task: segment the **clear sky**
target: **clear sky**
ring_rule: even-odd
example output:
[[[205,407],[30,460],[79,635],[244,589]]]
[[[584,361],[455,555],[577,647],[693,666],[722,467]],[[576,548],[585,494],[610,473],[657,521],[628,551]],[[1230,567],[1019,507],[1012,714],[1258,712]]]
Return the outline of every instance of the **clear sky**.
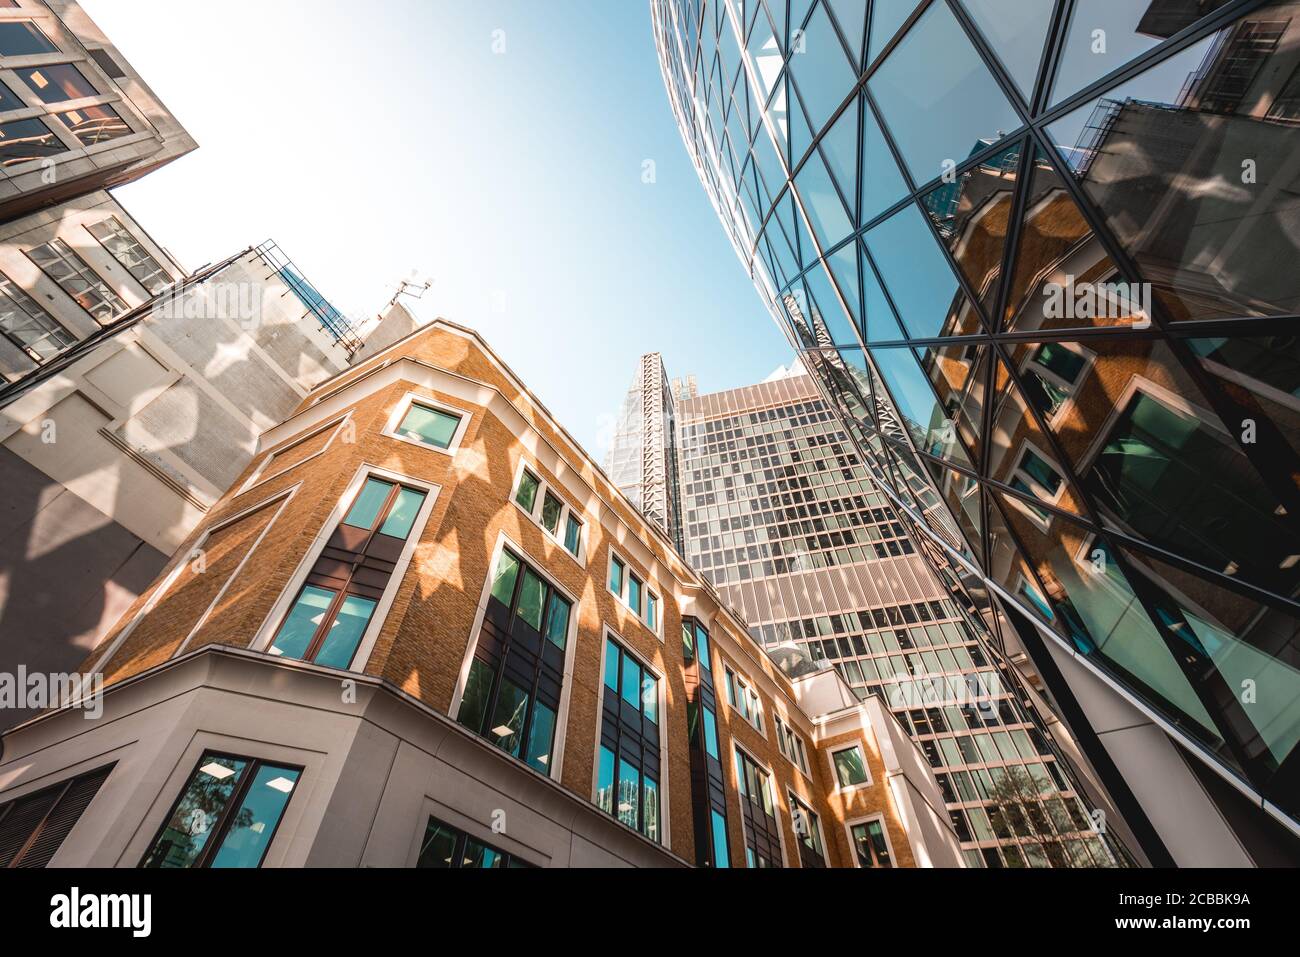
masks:
[[[199,142],[200,150],[116,192],[128,209],[190,270],[272,237],[334,305],[355,318],[376,314],[411,271],[435,281],[415,311],[477,328],[588,451],[602,458],[608,430],[643,352],[662,351],[670,375],[697,374],[702,392],[758,382],[792,355],[737,259],[694,173],[672,118],[656,59],[647,0],[112,0],[81,0],[84,7]],[[653,162],[654,183],[642,182],[647,159]]]

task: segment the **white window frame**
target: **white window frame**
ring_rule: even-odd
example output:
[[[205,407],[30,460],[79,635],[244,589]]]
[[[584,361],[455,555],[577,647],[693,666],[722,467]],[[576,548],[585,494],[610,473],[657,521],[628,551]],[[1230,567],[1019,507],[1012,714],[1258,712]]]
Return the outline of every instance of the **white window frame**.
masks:
[[[733,752],[742,752],[757,766],[767,773],[769,784],[772,790],[773,816],[777,823],[777,832],[782,858],[780,862],[780,867],[784,868],[788,866],[788,850],[785,843],[783,830],[779,826],[782,813],[780,802],[779,784],[773,767],[760,759],[753,752],[732,738]],[[733,775],[739,774],[733,753],[733,760],[731,770]],[[740,783],[738,778],[736,785],[736,791],[738,798],[740,794]],[[743,807],[740,820],[743,828]],[[741,849],[744,850],[743,833]]]
[[[439,496],[441,486],[368,463],[362,463],[356,471],[277,600],[257,630],[248,646],[251,650],[267,653],[281,624],[300,592],[311,570],[368,479],[373,478],[409,486],[426,492],[425,499],[412,525],[389,580],[371,616],[349,668],[350,672],[364,672],[373,649]],[[280,659],[292,662],[298,659]]]
[[[799,732],[793,728],[787,716],[777,711],[774,715],[774,726],[779,753],[807,779],[811,782],[811,765],[804,767],[788,752],[795,749],[787,748],[786,741],[781,728],[788,730],[791,735],[802,744],[802,751],[805,763],[807,763],[807,746]]]
[[[528,517],[530,521],[540,529],[546,538],[558,545],[562,552],[585,569],[586,558],[587,523],[582,517],[582,512],[571,504],[567,498],[554,486],[542,476],[541,470],[536,464],[522,458],[517,466],[509,495],[510,501],[519,512]],[[541,518],[546,496],[548,492],[561,502],[561,512],[554,535],[546,528]],[[525,472],[538,480],[538,488],[531,513],[518,502],[517,497]],[[576,555],[566,547],[564,537],[568,521],[571,516],[579,523],[578,551]]]
[[[1035,499],[1047,505],[1059,507],[1059,502],[1070,484],[1065,473],[1053,457],[1046,454],[1035,444],[1026,440],[1021,443],[1013,460],[1015,464],[1005,480],[1009,486],[1011,478],[1016,478],[1029,487]],[[1045,463],[1061,479],[1059,489],[1053,494],[1035,478],[1023,469],[1024,458],[1031,453]],[[1048,510],[1048,517],[1044,519],[1016,494],[1004,494],[1003,499],[1010,502],[1029,518],[1037,528],[1045,532],[1050,529],[1054,516]]]
[[[847,794],[871,787],[875,783],[868,759],[868,753],[865,741],[860,738],[851,742],[846,742],[836,745],[828,745],[826,753],[831,775],[833,786],[831,793]],[[859,751],[866,774],[866,780],[858,784],[845,786],[841,784],[834,758],[836,754],[855,748]]]
[[[441,400],[413,391],[407,391],[396,406],[381,434],[389,438],[427,450],[453,457],[458,450],[467,430],[472,416],[469,411],[453,406]],[[458,417],[459,421],[448,447],[444,449],[432,444],[401,434],[397,431],[410,409],[415,403],[436,411]]]
[[[651,633],[662,643],[664,639],[663,629],[664,605],[660,593],[651,586],[647,576],[635,570],[630,562],[622,554],[611,548],[606,569],[605,581],[606,591],[614,596],[622,606],[632,613],[632,617],[647,631]],[[641,584],[642,596],[642,608],[639,613],[631,606],[628,596],[630,589],[630,578],[633,574]],[[611,571],[616,560],[623,569],[620,594],[610,587]],[[646,612],[649,605],[648,596],[654,597],[659,612],[653,629],[646,619]]]
[[[812,801],[804,798],[791,788],[787,786],[787,805],[792,829],[797,843],[799,839],[799,832],[795,822],[795,811],[801,805],[808,807],[810,813],[815,819],[813,823],[817,831],[821,848],[821,856],[829,868],[830,864],[829,848],[822,820],[822,815],[818,814],[815,809],[811,808]]]
[[[1081,357],[1085,361],[1075,382],[1068,381],[1034,359],[1034,355],[1038,348],[1047,343],[1040,343],[1029,350],[1020,368],[1022,375],[1032,367],[1032,373],[1052,382],[1064,390],[1067,394],[1065,399],[1053,414],[1046,417],[1048,425],[1054,427],[1068,416],[1074,405],[1076,396],[1083,383],[1091,371],[1095,358],[1095,353],[1074,342],[1054,341],[1051,345],[1061,347]]]
[[[864,869],[859,862],[853,836],[852,829],[855,825],[866,824],[876,821],[880,823],[886,845],[892,864],[891,869],[899,869],[899,863],[889,835],[886,816],[881,811],[870,815],[846,819],[843,826],[848,844],[851,864],[854,868]]]
[[[604,680],[608,649],[607,640],[611,640],[620,646],[625,654],[629,654],[645,670],[655,676],[658,690],[657,711],[659,718],[660,777],[659,782],[660,836],[657,841],[647,838],[665,848],[670,848],[669,802],[669,773],[667,723],[665,719],[667,703],[666,675],[655,667],[615,630],[606,624],[602,628],[599,689],[596,705],[595,743],[590,800],[597,807],[600,765],[601,734],[603,726],[602,700],[606,686]],[[626,828],[615,815],[609,815],[615,822]]]
[[[340,433],[349,426],[355,409],[352,408],[341,414],[282,442],[265,454],[247,480],[235,494],[241,495],[265,483],[280,478],[309,461],[329,451]],[[263,477],[275,458],[331,429],[333,431],[326,443],[321,449],[273,475]]]
[[[724,660],[724,685],[727,689],[725,697],[728,710],[734,712],[759,734],[766,739],[763,702],[752,681],[738,669]],[[732,693],[742,694],[741,687],[752,715],[747,716],[731,699]]]
[[[580,601],[547,571],[545,564],[501,530],[493,548],[485,576],[475,617],[466,639],[465,651],[448,711],[448,717],[456,721],[473,661],[479,635],[485,616],[495,573],[503,551],[508,547],[571,604],[569,624],[565,642],[565,661],[559,707],[556,716],[556,731],[553,746],[553,756],[547,777],[557,782],[561,780],[569,720],[570,705],[573,689]],[[504,756],[533,773],[540,773],[531,768],[522,757],[514,757],[501,751]],[[475,734],[476,740],[483,740],[495,751],[500,749]],[[601,679],[603,688],[603,670]]]

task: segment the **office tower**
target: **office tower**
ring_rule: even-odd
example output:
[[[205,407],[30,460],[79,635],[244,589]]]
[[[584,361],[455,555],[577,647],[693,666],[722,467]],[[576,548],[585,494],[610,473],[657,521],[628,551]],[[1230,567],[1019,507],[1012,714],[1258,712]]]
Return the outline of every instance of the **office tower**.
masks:
[[[680,510],[677,498],[677,467],[675,409],[675,393],[680,389],[688,393],[694,388],[693,377],[685,383],[668,381],[660,353],[651,353],[641,357],[639,370],[621,405],[605,466],[607,472],[623,494],[666,534],[681,549]]]
[[[686,565],[667,538],[633,506],[476,333],[438,319],[312,388],[289,415],[263,432],[257,453],[83,669],[107,680],[101,694],[54,709],[3,735],[0,757],[0,866],[230,866],[961,866],[958,843],[927,760],[875,695],[860,701],[831,668],[779,668],[710,587]]]
[[[357,342],[348,324],[271,242],[189,274],[109,192],[196,148],[190,137],[75,2],[22,2],[0,4],[0,482],[6,491],[0,524],[0,673],[64,673],[75,667],[151,580],[253,453],[258,433],[289,413],[309,387],[344,368]],[[34,714],[31,709],[0,706],[0,728]]]
[[[1189,864],[1295,863],[1300,822],[1300,675],[1297,650],[1300,443],[1295,440],[1300,363],[1294,332],[1295,169],[1300,20],[1297,3],[1188,0],[1102,4],[1081,0],[757,3],[652,0],[655,35],[671,107],[704,186],[761,298],[802,355],[900,517],[931,539],[1009,649],[1016,645],[1041,677],[1153,862]]]
[[[1098,798],[1086,791],[1022,684],[977,635],[978,622],[964,615],[952,595],[917,551],[888,498],[878,491],[843,428],[808,375],[784,370],[764,383],[698,397],[679,404],[682,522],[688,560],[750,624],[751,635],[768,647],[796,645],[806,658],[828,660],[859,695],[881,695],[933,765],[970,867],[1114,866],[1128,861],[1123,845],[1092,825]]]

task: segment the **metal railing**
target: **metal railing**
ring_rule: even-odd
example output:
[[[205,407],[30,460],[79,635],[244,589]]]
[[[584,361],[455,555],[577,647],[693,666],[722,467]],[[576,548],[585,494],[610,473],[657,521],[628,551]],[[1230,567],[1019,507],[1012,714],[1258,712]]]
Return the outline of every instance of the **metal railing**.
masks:
[[[309,312],[316,316],[322,325],[341,346],[351,355],[361,347],[362,342],[353,323],[333,306],[303,275],[290,259],[283,253],[274,241],[268,240],[255,248],[255,252],[271,266]]]

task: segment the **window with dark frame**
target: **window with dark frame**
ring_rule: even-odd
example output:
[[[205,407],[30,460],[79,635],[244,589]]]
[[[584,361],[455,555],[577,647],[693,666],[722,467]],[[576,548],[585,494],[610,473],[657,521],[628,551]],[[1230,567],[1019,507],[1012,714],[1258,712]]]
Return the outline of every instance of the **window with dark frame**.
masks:
[[[551,776],[554,740],[564,676],[565,651],[574,603],[511,549],[503,547],[495,567],[482,625],[475,641],[473,655],[457,718],[463,726],[545,775]]]
[[[859,865],[864,868],[894,868],[884,831],[883,822],[877,819],[856,824],[851,827],[852,841]]]
[[[657,842],[661,840],[659,692],[659,678],[612,638],[606,637],[599,762],[596,803],[623,823]]]
[[[861,748],[857,744],[845,748],[838,749],[831,752],[832,759],[839,788],[846,789],[869,783],[869,776]]]
[[[682,637],[684,657],[688,732],[690,750],[692,811],[696,837],[696,862],[698,866],[731,867],[727,829],[727,792],[717,724],[717,700],[710,664],[711,656],[709,634],[703,623],[692,617],[682,619]]]
[[[204,752],[141,863],[141,868],[260,868],[301,775],[303,768],[214,752]]]
[[[427,494],[424,490],[373,476],[366,479],[339,525],[332,534],[279,627],[268,650],[270,654],[308,661],[330,668],[349,669],[374,611],[388,584]]]
[[[819,817],[810,807],[791,792],[789,796],[793,828],[798,840],[800,859],[803,867],[818,868],[826,868],[825,852],[821,834]]]
[[[738,787],[741,801],[747,867],[763,869],[782,866],[782,855],[771,775],[738,746],[733,746]]]
[[[0,805],[0,868],[46,868],[115,766],[109,764]]]
[[[416,867],[434,869],[493,869],[532,868],[536,866],[508,852],[499,849],[441,821],[430,815],[422,841]]]

